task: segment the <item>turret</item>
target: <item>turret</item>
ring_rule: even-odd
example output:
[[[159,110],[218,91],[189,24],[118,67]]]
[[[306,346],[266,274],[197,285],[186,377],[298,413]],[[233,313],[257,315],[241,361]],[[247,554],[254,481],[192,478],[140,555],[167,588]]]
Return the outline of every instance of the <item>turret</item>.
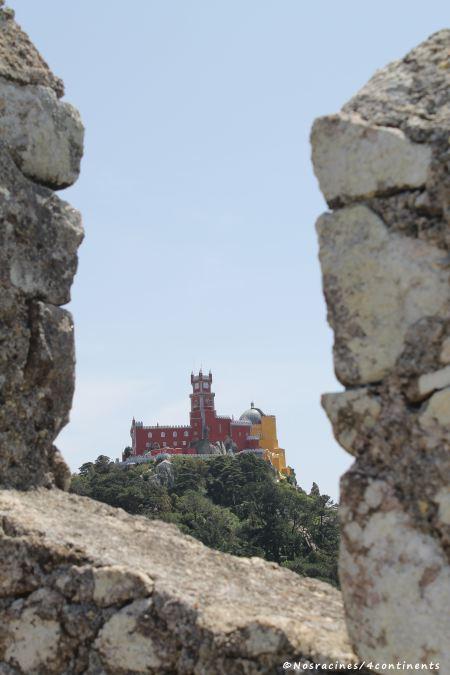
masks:
[[[209,371],[208,375],[205,375],[202,370],[203,369],[200,369],[198,375],[194,375],[193,371],[192,373],[191,371],[191,384],[193,385],[196,383],[205,382],[210,384],[208,385],[211,385],[213,380],[211,370]]]
[[[191,425],[198,430],[202,440],[208,437],[210,423],[215,416],[215,406],[214,402],[215,394],[211,391],[212,379],[212,375],[211,370],[206,376],[200,368],[198,375],[191,374],[191,383],[193,391],[190,395],[191,403]]]

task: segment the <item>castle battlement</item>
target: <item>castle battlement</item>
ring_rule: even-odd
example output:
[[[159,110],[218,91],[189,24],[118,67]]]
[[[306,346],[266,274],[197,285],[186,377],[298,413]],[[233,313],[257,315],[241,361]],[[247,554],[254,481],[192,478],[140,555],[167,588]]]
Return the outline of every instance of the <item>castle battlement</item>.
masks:
[[[162,425],[158,424],[154,425],[147,425],[139,427],[145,430],[160,430],[175,429],[173,430],[182,429],[188,429],[191,427],[188,425]]]

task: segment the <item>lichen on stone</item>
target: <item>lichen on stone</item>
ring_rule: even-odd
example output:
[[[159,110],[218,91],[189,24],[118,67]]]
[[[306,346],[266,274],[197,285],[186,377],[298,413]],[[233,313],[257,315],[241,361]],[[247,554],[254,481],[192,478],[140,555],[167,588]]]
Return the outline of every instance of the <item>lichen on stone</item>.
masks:
[[[432,36],[402,59],[377,72],[365,87],[338,113],[315,121],[312,136],[314,166],[321,188],[333,211],[320,217],[317,224],[324,289],[330,323],[335,333],[334,358],[336,375],[348,390],[322,397],[337,441],[357,459],[341,481],[341,534],[340,575],[350,636],[357,654],[366,661],[426,663],[433,659],[448,668],[450,653],[448,610],[450,579],[450,520],[448,516],[448,492],[450,484],[450,376],[448,371],[450,330],[450,198],[449,160],[450,114],[450,30],[444,30]]]

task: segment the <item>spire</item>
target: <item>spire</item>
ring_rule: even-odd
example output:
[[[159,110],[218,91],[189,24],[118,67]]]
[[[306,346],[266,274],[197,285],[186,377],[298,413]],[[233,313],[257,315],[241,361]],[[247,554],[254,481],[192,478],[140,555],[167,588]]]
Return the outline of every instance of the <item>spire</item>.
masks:
[[[254,403],[252,400],[251,405],[251,409],[254,409],[255,405],[254,407]]]

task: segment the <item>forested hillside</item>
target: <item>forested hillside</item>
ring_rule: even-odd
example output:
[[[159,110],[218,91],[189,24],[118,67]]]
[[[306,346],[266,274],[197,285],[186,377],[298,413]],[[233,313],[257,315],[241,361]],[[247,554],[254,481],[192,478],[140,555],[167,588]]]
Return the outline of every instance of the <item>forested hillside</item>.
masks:
[[[315,577],[337,585],[337,559],[338,539],[337,508],[326,495],[321,495],[315,483],[309,494],[286,481],[278,482],[270,465],[250,454],[237,456],[220,456],[207,460],[188,458],[176,458],[164,463],[169,474],[162,480],[157,464],[142,464],[124,468],[116,465],[101,454],[94,463],[85,463],[72,480],[71,491],[153,519],[160,519],[177,524],[184,532],[197,538],[210,547],[236,555],[257,556],[279,563],[302,575]]]

